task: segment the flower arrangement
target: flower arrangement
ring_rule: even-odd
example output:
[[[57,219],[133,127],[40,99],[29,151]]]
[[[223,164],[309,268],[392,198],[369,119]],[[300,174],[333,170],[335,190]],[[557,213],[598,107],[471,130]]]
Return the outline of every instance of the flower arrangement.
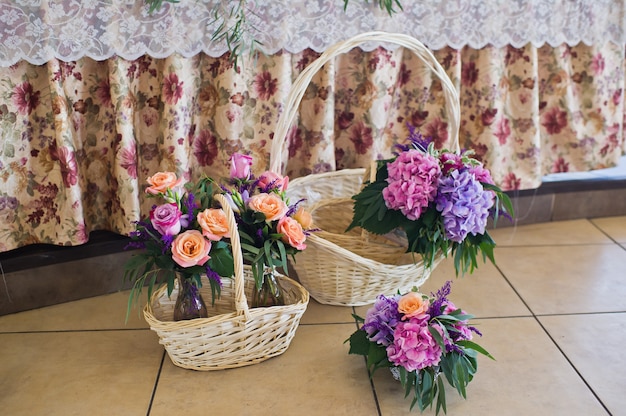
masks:
[[[477,255],[482,251],[483,261],[488,258],[495,264],[493,253],[495,243],[486,230],[488,217],[492,217],[495,224],[500,214],[513,215],[510,198],[495,185],[488,170],[477,160],[471,157],[472,151],[466,151],[459,154],[446,150],[436,150],[433,143],[410,126],[409,145],[397,145],[400,151],[393,159],[377,161],[375,180],[369,183],[354,197],[353,219],[347,230],[359,226],[372,233],[382,235],[400,231],[404,232],[408,240],[408,252],[420,253],[427,268],[431,266],[438,253],[454,255],[455,271],[472,272],[477,266]]]
[[[210,283],[213,300],[220,294],[221,278],[233,277],[234,269],[233,256],[227,239],[231,236],[223,209],[213,206],[213,181],[207,177],[203,178],[196,183],[190,182],[186,184],[172,172],[159,172],[147,179],[149,186],[145,191],[149,197],[157,198],[160,202],[153,206],[148,217],[136,223],[136,230],[130,233],[131,241],[126,248],[141,249],[139,253],[132,256],[126,264],[124,278],[133,283],[128,306],[129,311],[132,304],[137,301],[144,285],[148,283],[148,299],[157,285],[167,284],[168,296],[172,294],[177,276],[181,278],[180,284],[190,283],[196,288],[202,286],[201,276],[206,275]]]
[[[371,308],[367,311],[365,319],[354,315],[361,326],[347,341],[350,345],[349,353],[367,357],[367,366],[372,376],[378,368],[390,368],[405,390],[407,397],[412,391],[413,399],[410,407],[411,411],[417,403],[420,412],[431,406],[436,399],[436,414],[442,409],[446,414],[446,404],[444,378],[462,397],[466,399],[466,388],[477,371],[477,353],[493,358],[486,350],[472,340],[474,334],[483,335],[468,322],[473,316],[458,308],[448,298],[452,287],[449,280],[437,293],[430,296],[419,293],[416,289],[405,294],[388,297],[380,295]]]
[[[250,156],[236,153],[231,158],[230,178],[221,188],[234,210],[241,241],[243,258],[251,267],[257,291],[252,306],[275,305],[284,304],[280,286],[274,275],[276,268],[280,267],[286,275],[288,256],[294,257],[297,253],[306,248],[306,237],[311,232],[312,216],[300,206],[301,200],[291,205],[286,195],[289,179],[268,170],[256,178],[251,171],[253,161]]]

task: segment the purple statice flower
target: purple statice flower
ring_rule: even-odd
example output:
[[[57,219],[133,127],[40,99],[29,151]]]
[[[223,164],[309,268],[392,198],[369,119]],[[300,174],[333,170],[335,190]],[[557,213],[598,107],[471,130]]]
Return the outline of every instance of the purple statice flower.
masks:
[[[163,235],[161,238],[162,244],[163,242],[162,254],[166,254],[171,247],[176,237],[173,235]]]
[[[451,171],[449,176],[442,177],[439,181],[439,190],[435,200],[437,209],[442,215],[445,232],[448,239],[458,243],[462,243],[468,234],[477,235],[484,233],[491,207],[495,204],[493,192],[485,191],[482,185],[469,170]]]
[[[222,287],[222,283],[221,278],[219,274],[213,270],[207,265],[205,269],[208,279],[211,280],[215,281],[220,287]]]
[[[401,315],[398,311],[398,306],[397,302],[398,296],[388,298],[381,294],[376,300],[373,306],[367,311],[364,323],[362,329],[367,333],[370,340],[379,344],[386,346],[393,342],[393,335],[394,329],[401,319]]]
[[[285,216],[291,216],[297,211],[299,204],[307,200],[305,198],[301,198],[303,199],[300,199],[295,203],[294,204],[289,206]]]
[[[416,371],[439,364],[442,354],[442,349],[430,332],[428,322],[412,319],[398,323],[393,335],[393,342],[387,346],[386,350],[389,361],[396,366],[402,366],[408,371]],[[437,326],[433,327],[441,333],[443,331]]]
[[[399,210],[410,220],[417,220],[437,194],[437,186],[441,172],[438,160],[430,155],[414,149],[401,153],[393,162],[387,163],[388,175],[387,181],[389,185],[383,189],[383,196],[386,206],[390,209]]]
[[[187,228],[190,223],[190,217],[189,213],[193,215],[194,210],[197,206],[196,207],[195,195],[190,192],[185,200],[185,210],[186,214],[184,214],[180,219],[182,228]]]
[[[428,312],[429,316],[434,317],[439,316],[442,312],[443,306],[449,302],[447,298],[451,292],[451,281],[447,281],[435,294],[431,293],[432,299],[429,308]]]
[[[425,152],[432,141],[432,137],[424,138],[422,134],[418,131],[416,127],[411,125],[407,123],[407,127],[409,131],[408,139],[411,143],[414,148]]]

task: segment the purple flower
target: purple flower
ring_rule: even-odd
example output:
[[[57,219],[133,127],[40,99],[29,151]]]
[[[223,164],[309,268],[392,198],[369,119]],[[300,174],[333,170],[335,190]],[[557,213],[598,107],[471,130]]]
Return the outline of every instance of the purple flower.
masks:
[[[181,229],[181,220],[182,214],[176,203],[167,203],[154,207],[150,214],[150,219],[153,226],[161,235],[175,235],[179,233]]]
[[[430,293],[434,300],[431,301],[428,313],[431,317],[437,317],[442,313],[442,309],[444,305],[448,302],[447,297],[451,292],[451,281],[447,281],[435,294]]]
[[[485,191],[482,185],[469,170],[451,171],[450,176],[442,177],[439,182],[440,187],[436,199],[436,208],[441,214],[443,218],[443,223],[447,238],[461,244],[468,234],[476,235],[484,233],[490,208],[494,205],[494,197],[493,192]]]
[[[389,361],[396,366],[402,366],[408,371],[415,371],[436,365],[440,362],[442,351],[440,346],[431,334],[429,330],[429,326],[427,321],[416,321],[412,319],[411,320],[398,323],[393,335],[394,339],[393,343],[387,346],[387,353]],[[433,327],[441,333],[441,329],[437,326]]]
[[[206,265],[205,270],[207,276],[209,280],[213,280],[214,281],[221,287],[222,287],[222,283],[220,275],[209,267],[210,266]]]
[[[367,311],[365,321],[362,328],[368,334],[368,338],[372,341],[385,346],[389,345],[393,340],[393,333],[396,326],[401,319],[401,315],[398,311],[398,307],[397,300],[399,296],[388,298],[381,294],[376,300],[373,306]]]
[[[425,154],[418,150],[413,149],[402,153],[392,162],[387,164],[388,174],[387,182],[390,184],[383,190],[383,197],[388,208],[401,211],[409,220],[417,220],[435,197],[437,193],[437,185],[441,172],[438,160],[429,154]]]

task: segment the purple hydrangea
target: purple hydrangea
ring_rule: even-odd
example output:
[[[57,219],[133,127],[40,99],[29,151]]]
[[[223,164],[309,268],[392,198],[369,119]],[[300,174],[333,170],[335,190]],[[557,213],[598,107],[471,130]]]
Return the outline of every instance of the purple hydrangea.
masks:
[[[401,315],[398,311],[398,307],[397,300],[399,296],[388,298],[381,294],[376,300],[373,306],[367,311],[364,323],[362,329],[368,334],[368,338],[373,342],[386,346],[393,342],[393,335],[394,329],[401,320]]]
[[[443,223],[447,238],[461,244],[468,234],[477,235],[484,233],[490,210],[494,203],[494,197],[493,192],[485,191],[482,185],[468,169],[451,171],[449,176],[442,177],[439,182],[439,189],[436,199],[436,208],[441,214],[443,218]]]
[[[417,150],[413,149],[402,153],[392,162],[387,165],[388,173],[387,181],[389,185],[382,191],[386,206],[390,209],[399,210],[410,220],[417,220],[437,194],[437,186],[441,172],[438,160],[434,157]]]

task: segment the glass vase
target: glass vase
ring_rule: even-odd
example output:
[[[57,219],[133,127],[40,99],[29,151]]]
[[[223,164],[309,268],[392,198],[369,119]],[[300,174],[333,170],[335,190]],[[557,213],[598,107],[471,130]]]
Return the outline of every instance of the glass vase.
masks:
[[[178,286],[178,294],[175,305],[174,312],[174,321],[189,320],[199,318],[206,318],[208,315],[206,305],[196,284],[192,279],[186,278],[181,274],[177,274]]]
[[[263,275],[263,281],[261,287],[259,288],[255,286],[251,307],[258,307],[281,306],[285,305],[283,290],[276,276],[275,269],[271,268],[266,268]]]

